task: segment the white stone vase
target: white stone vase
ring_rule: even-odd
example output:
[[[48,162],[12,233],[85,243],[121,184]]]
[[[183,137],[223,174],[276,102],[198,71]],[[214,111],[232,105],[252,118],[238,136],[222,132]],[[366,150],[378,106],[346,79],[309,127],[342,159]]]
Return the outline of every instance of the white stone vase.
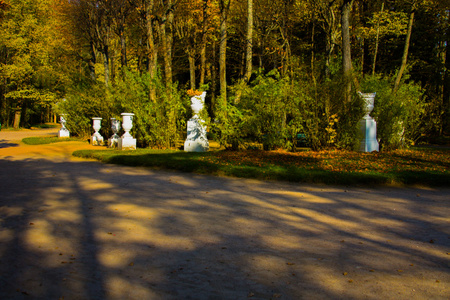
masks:
[[[135,113],[123,113],[121,114],[123,119],[122,126],[125,132],[121,138],[132,137],[130,133],[128,132],[132,129],[133,125],[132,122],[134,114]]]
[[[132,113],[122,113],[122,128],[123,128],[125,132],[122,136],[118,141],[118,149],[121,150],[135,150],[136,148],[136,139],[133,138],[129,132],[132,129],[133,125],[132,123],[134,114]]]
[[[362,118],[367,119],[371,118],[370,115],[374,108],[374,102],[376,94],[377,93],[366,93],[358,92],[358,93],[362,99],[364,101],[365,105],[364,109],[366,114],[364,114],[366,115]]]

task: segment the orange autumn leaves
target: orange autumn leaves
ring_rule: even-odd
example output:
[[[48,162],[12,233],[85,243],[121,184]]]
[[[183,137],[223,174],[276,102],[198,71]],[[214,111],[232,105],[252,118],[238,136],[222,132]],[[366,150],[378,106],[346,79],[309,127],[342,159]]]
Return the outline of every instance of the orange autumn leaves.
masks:
[[[446,151],[432,151],[398,150],[389,152],[373,153],[364,153],[340,150],[289,152],[282,150],[275,151],[227,151],[213,152],[200,158],[201,160],[212,164],[223,165],[248,166],[261,167],[271,167],[275,166],[292,167],[314,170],[322,170],[334,172],[363,173],[369,172],[384,173],[404,171],[425,172],[437,172],[444,173],[449,171],[450,167],[450,157]]]

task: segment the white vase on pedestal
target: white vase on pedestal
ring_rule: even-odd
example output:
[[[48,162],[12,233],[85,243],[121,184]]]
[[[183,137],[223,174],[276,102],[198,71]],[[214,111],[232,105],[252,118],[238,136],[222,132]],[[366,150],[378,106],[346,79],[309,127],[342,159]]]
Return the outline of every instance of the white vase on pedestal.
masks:
[[[132,128],[133,126],[132,121],[134,114],[132,113],[122,113],[122,126],[125,132],[122,136],[118,141],[118,149],[121,150],[136,150],[136,139],[133,138],[129,132]]]
[[[361,119],[359,123],[360,131],[362,138],[360,145],[359,152],[366,152],[379,151],[379,144],[377,140],[377,126],[376,122],[370,115],[374,108],[374,102],[376,93],[365,93],[357,92],[363,100],[365,104],[365,112],[366,112],[365,116]]]
[[[187,123],[187,138],[184,144],[184,151],[189,152],[205,152],[209,150],[209,143],[207,139],[206,127],[204,125],[204,120],[201,119],[199,115],[200,111],[203,109],[205,101],[206,92],[202,92],[201,96],[193,96],[191,99],[191,107],[194,115]]]
[[[96,146],[103,145],[104,140],[103,138],[98,131],[101,129],[101,122],[102,118],[97,117],[93,117],[95,118],[92,118],[93,122],[93,128],[95,132],[94,133],[91,138],[91,144]]]
[[[58,136],[59,138],[70,137],[70,133],[68,129],[64,126],[66,125],[65,114],[64,114],[60,116],[60,120],[61,128],[58,133]]]
[[[118,146],[118,142],[120,138],[120,137],[117,133],[120,129],[120,121],[114,118],[111,118],[111,129],[113,133],[113,135],[108,140],[108,147],[113,148],[119,147]]]

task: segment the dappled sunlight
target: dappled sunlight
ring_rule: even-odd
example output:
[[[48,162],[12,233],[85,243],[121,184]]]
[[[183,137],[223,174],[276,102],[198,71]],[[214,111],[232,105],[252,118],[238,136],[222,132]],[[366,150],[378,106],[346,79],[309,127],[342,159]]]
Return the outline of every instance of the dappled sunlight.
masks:
[[[0,215],[6,217],[4,218],[18,216],[22,214],[24,209],[23,207],[11,206],[3,206],[1,207],[0,208]]]
[[[113,268],[123,268],[129,266],[129,265],[133,260],[136,254],[132,251],[124,251],[121,249],[110,249],[106,248],[105,251],[101,251],[98,253],[98,257],[99,263],[106,267]]]
[[[105,283],[108,287],[107,294],[108,297],[116,299],[160,299],[162,295],[159,295],[147,287],[140,284],[139,281],[136,282],[133,280],[119,276],[109,276],[105,279]],[[162,278],[158,278],[159,282]]]
[[[24,182],[33,182],[32,189],[22,187],[8,191],[8,201],[2,200],[0,210],[3,223],[0,232],[0,260],[17,257],[10,266],[2,266],[2,273],[16,273],[8,284],[16,289],[51,299],[54,295],[83,299],[91,298],[132,299],[182,299],[196,294],[201,300],[205,294],[229,299],[227,291],[238,292],[243,300],[251,295],[261,299],[279,298],[294,299],[298,296],[326,298],[365,298],[351,289],[356,286],[359,290],[375,291],[384,298],[392,294],[393,288],[401,290],[400,298],[406,298],[405,287],[442,295],[446,292],[436,281],[444,282],[450,278],[443,265],[448,256],[447,224],[449,210],[444,198],[435,197],[436,191],[404,192],[397,190],[391,195],[389,190],[328,188],[321,186],[301,186],[259,181],[184,175],[183,174],[78,162],[31,161],[3,163],[6,168],[23,169],[17,176]],[[55,274],[28,281],[20,279],[37,274]],[[415,284],[405,283],[406,278]]]
[[[108,183],[101,180],[97,180],[92,178],[85,177],[81,177],[79,178],[78,179],[78,184],[80,184],[80,187],[87,191],[95,190],[97,191],[100,189],[111,189],[115,186],[109,183]]]
[[[314,197],[304,192],[283,191],[274,191],[270,193],[277,195],[286,196],[287,196],[298,199],[299,201],[304,202],[322,204],[331,204],[335,202],[330,199],[322,197]]]
[[[335,230],[345,230],[343,231],[355,230],[359,227],[358,223],[347,220],[340,219],[336,217],[332,216],[328,214],[322,213],[308,209],[298,208],[291,208],[293,212],[294,212],[302,216],[307,217],[310,221],[314,221],[320,223],[318,224],[323,224]]]

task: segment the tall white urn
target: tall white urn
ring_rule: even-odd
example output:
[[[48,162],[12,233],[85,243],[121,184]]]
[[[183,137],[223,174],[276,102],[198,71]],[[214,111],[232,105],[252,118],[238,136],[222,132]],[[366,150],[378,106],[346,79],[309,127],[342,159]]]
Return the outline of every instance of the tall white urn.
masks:
[[[122,136],[118,141],[118,149],[121,150],[136,150],[136,139],[133,138],[129,132],[132,128],[133,126],[133,122],[132,124],[134,113],[122,113],[122,126],[125,132]]]
[[[374,108],[374,102],[376,93],[364,93],[358,92],[358,93],[364,102],[365,106],[365,116],[360,120],[359,124],[360,130],[360,134],[362,137],[359,150],[361,152],[366,152],[379,151],[379,144],[377,140],[377,126],[376,122],[370,115]]]

